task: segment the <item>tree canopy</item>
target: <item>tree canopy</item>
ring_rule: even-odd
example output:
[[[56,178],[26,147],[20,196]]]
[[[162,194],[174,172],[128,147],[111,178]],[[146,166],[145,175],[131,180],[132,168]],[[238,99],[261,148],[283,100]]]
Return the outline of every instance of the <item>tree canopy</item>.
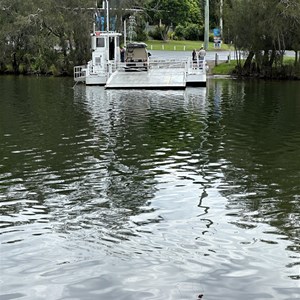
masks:
[[[57,0],[28,0],[24,1],[20,0],[1,0],[0,3],[0,68],[3,70],[8,67],[17,73],[27,70],[31,68],[30,72],[46,73],[51,71],[60,73],[69,72],[73,64],[85,61],[88,57],[89,47],[89,37],[87,33],[89,32],[93,18],[89,9],[94,1],[67,0],[63,1]]]
[[[248,56],[243,67],[244,72],[254,71],[259,73],[263,70],[271,73],[273,65],[282,66],[284,50],[294,50],[296,55],[300,49],[300,0],[231,0],[227,2],[225,19],[228,33],[228,39],[232,39],[237,50],[241,50],[247,52]],[[297,54],[295,64],[298,64]]]
[[[188,1],[189,0],[162,0],[156,1],[158,0],[153,0],[149,2],[149,14],[153,20],[155,22],[160,24],[163,39],[166,40],[167,38],[167,34],[171,26],[175,26],[187,18],[187,13],[190,7]]]

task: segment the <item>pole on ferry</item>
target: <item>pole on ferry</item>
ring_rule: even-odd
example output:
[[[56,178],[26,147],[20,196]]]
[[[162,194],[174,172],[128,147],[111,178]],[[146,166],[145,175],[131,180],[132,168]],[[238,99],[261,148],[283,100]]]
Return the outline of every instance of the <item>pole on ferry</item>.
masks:
[[[127,29],[126,28],[127,24],[126,23],[126,18],[124,21],[124,46],[126,47],[127,33]]]
[[[107,32],[109,32],[109,26],[110,28],[109,23],[109,2],[110,1],[106,0],[106,15],[107,13],[106,20],[107,18],[106,22],[107,28]]]
[[[209,41],[209,0],[205,0],[205,22],[204,39],[204,48],[207,52],[208,49]]]
[[[109,1],[107,0],[105,0],[106,19],[106,27],[107,33],[106,40],[106,44],[107,54],[106,52],[107,57],[106,60],[107,58],[107,63],[109,63],[110,45],[110,41],[108,31],[109,33]],[[107,65],[108,67],[110,66],[108,65]],[[103,2],[104,4],[104,1]]]

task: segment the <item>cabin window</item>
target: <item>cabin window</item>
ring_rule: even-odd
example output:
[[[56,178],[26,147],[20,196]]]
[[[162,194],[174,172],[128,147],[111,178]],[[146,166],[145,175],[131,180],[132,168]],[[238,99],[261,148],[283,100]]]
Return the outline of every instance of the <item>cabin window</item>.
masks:
[[[96,41],[96,47],[105,47],[105,43],[104,38],[97,38]]]
[[[97,65],[101,65],[101,57],[95,57],[95,64]]]

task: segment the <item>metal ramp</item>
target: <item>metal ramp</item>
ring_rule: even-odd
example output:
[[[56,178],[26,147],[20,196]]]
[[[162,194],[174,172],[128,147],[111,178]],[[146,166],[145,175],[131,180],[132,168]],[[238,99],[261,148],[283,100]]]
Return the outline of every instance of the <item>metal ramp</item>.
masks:
[[[134,71],[130,72],[123,70],[119,70],[114,72],[110,77],[107,82],[105,86],[106,89],[186,89],[186,73],[184,68],[177,68],[173,69],[167,68],[151,68],[147,71]]]

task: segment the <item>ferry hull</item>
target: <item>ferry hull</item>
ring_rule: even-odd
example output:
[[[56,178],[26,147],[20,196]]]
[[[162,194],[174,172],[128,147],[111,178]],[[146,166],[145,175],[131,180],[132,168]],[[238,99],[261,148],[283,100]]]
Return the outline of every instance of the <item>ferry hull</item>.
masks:
[[[133,72],[116,71],[108,80],[105,86],[108,89],[185,89],[186,85],[185,78],[185,73],[184,69],[150,69],[149,71]]]
[[[205,87],[206,85],[206,74],[187,74],[186,85],[186,86],[199,87]]]
[[[85,82],[86,85],[97,85],[104,86],[106,84],[107,80],[107,79],[106,75],[90,75],[86,77]]]

